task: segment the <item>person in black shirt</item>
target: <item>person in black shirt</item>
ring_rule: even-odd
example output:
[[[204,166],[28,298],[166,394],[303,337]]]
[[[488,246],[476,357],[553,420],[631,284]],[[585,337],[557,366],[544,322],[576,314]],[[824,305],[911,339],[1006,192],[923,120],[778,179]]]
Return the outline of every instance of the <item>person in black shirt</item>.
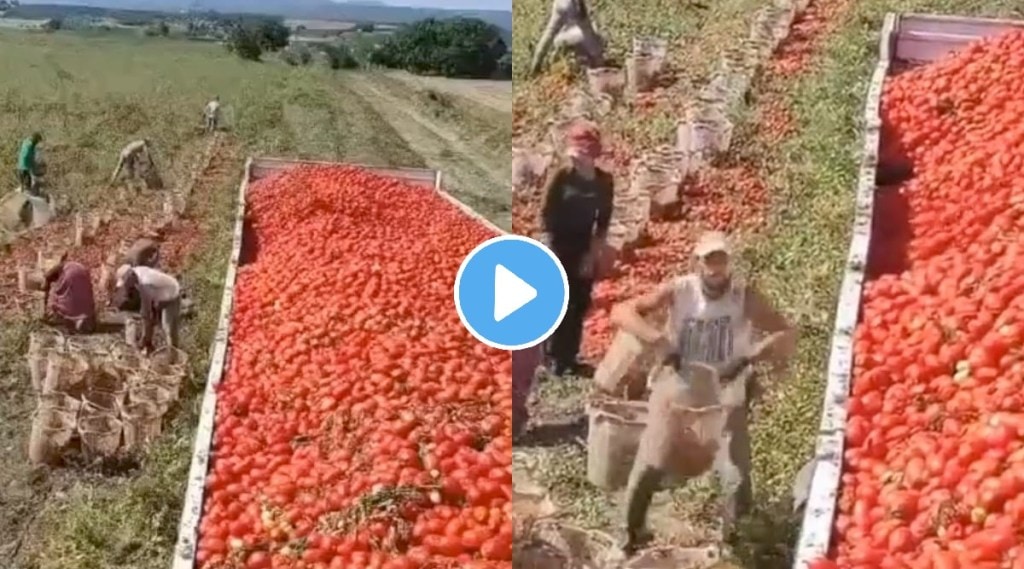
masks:
[[[582,339],[584,318],[590,306],[597,261],[608,230],[612,211],[614,184],[612,175],[594,164],[602,151],[600,134],[596,126],[586,121],[580,121],[571,126],[567,134],[569,164],[556,170],[548,180],[542,214],[542,222],[546,243],[559,259],[567,272],[569,284],[569,302],[565,318],[550,339],[548,345],[548,354],[552,361],[555,375],[579,372],[577,358]]]

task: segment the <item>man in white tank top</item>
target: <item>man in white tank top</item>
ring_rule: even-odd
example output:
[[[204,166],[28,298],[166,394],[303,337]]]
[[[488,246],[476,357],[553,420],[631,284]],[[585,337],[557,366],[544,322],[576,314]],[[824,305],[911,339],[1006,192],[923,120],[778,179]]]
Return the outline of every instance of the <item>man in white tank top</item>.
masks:
[[[678,361],[708,364],[718,371],[723,382],[737,379],[752,363],[769,360],[781,363],[791,356],[795,347],[795,330],[764,296],[733,274],[730,243],[721,232],[707,232],[699,238],[694,251],[697,272],[671,280],[651,292],[616,306],[611,315],[613,323]],[[729,413],[725,428],[725,437],[715,461],[717,473],[723,486],[723,516],[727,525],[746,513],[752,499],[750,443],[747,420],[747,405],[744,399]],[[636,461],[627,492],[627,550],[634,549],[644,540],[646,514],[653,496],[666,474],[655,467]],[[667,326],[657,327],[647,320],[648,315],[666,312],[668,316]],[[755,342],[754,331],[765,335],[761,341]],[[660,420],[652,416],[649,421]]]
[[[167,343],[173,347],[179,347],[179,335],[182,305],[180,284],[173,276],[149,267],[122,265],[116,272],[116,290],[118,294],[128,294],[137,293],[140,300],[140,308],[143,324],[143,332],[142,347],[148,350],[153,348],[153,334],[156,321],[159,319],[166,336]]]

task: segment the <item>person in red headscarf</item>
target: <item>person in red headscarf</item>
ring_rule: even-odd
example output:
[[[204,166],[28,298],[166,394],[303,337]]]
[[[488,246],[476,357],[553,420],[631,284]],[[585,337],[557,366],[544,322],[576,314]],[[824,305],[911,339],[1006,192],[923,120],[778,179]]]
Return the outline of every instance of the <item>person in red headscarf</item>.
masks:
[[[592,289],[596,275],[598,255],[603,249],[611,218],[614,192],[613,175],[595,165],[602,152],[601,136],[597,126],[588,121],[577,121],[567,131],[567,164],[555,170],[546,183],[542,220],[545,242],[560,260],[567,273],[569,285],[569,303],[565,318],[548,342],[548,352],[555,375],[578,374],[581,370],[577,359],[582,339],[584,319],[591,303]]]

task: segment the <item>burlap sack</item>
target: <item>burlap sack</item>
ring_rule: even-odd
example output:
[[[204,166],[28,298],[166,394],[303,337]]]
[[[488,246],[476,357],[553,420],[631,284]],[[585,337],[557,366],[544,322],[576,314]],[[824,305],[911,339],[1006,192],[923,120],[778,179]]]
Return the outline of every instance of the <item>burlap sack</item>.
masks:
[[[680,373],[667,366],[660,367],[654,375],[648,407],[647,425],[642,434],[636,460],[656,467],[677,478],[688,478],[702,475],[713,466],[725,425],[728,409],[721,404],[721,389],[717,374],[709,367],[690,364]]]

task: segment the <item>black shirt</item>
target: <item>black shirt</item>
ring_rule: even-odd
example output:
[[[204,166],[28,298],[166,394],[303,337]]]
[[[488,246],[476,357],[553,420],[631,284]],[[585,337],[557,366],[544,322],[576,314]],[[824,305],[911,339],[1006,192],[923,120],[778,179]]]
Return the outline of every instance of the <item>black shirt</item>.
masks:
[[[587,179],[571,168],[562,168],[555,173],[548,182],[542,216],[543,230],[550,236],[552,248],[566,266],[579,261],[588,250],[594,237],[605,238],[609,227],[613,204],[614,181],[612,175],[601,169],[596,169],[593,179]]]

